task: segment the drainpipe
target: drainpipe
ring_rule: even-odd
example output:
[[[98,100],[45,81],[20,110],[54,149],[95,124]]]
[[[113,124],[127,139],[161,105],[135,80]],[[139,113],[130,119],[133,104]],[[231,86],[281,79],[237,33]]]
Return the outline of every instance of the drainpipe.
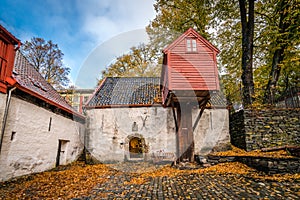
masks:
[[[11,96],[12,91],[13,91],[17,88],[15,87],[12,88],[8,90],[8,95],[7,97],[5,109],[2,123],[1,135],[0,140],[0,153],[1,155],[1,151],[3,140],[4,134],[7,120],[9,107],[10,106]]]

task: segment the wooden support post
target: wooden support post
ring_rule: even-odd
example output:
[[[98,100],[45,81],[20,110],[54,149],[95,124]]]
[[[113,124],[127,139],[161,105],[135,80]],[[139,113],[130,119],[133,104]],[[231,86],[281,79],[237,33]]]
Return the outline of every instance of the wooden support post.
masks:
[[[194,138],[193,134],[192,115],[192,105],[188,102],[181,102],[179,106],[179,103],[176,109],[177,113],[177,117],[178,129],[176,136],[177,146],[177,157],[179,162],[181,161],[185,161],[194,162]]]

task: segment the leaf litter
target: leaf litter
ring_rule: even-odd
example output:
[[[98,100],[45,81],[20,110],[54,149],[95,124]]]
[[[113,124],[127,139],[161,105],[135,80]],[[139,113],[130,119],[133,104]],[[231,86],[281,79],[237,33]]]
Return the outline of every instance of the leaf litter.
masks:
[[[131,179],[122,183],[125,185],[141,185],[151,178],[160,177],[173,177],[181,175],[200,174],[212,174],[228,176],[236,176],[236,178],[242,176],[259,180],[260,181],[275,181],[279,182],[288,181],[294,181],[299,182],[300,178],[300,174],[267,175],[247,166],[247,165],[237,162],[221,163],[210,167],[190,170],[182,170],[166,165],[155,166],[149,170],[149,164],[141,164],[142,168],[135,169],[135,173],[123,171],[112,165],[102,164],[88,165],[82,162],[75,162],[66,166],[61,166],[52,170],[44,172],[18,177],[5,182],[0,182],[0,199],[71,199],[71,198],[88,196],[93,188],[108,180],[112,176],[118,174],[129,174]],[[241,155],[248,155],[258,156],[260,152],[244,152],[244,151],[234,147],[231,151],[215,154],[217,155],[228,156],[232,156],[236,154]],[[281,155],[288,156],[283,152],[275,152],[277,156]],[[273,152],[267,154],[274,156]],[[125,169],[126,165],[121,167]]]

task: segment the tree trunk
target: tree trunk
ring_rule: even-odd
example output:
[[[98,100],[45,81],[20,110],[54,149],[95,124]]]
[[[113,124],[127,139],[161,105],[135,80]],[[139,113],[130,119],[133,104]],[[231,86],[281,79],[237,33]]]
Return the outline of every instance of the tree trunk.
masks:
[[[245,107],[252,104],[253,100],[254,92],[253,71],[253,48],[254,26],[254,0],[248,0],[249,3],[248,8],[248,19],[247,16],[246,4],[245,0],[239,0],[240,12],[241,16],[242,32],[242,72],[243,94],[243,102]]]
[[[264,103],[273,104],[274,102],[274,98],[276,90],[276,86],[279,78],[281,69],[280,64],[284,59],[284,54],[285,50],[287,47],[287,41],[289,37],[289,34],[285,34],[289,26],[291,25],[288,20],[286,20],[288,14],[287,10],[289,9],[289,4],[285,1],[287,0],[282,0],[279,5],[279,8],[283,9],[281,10],[280,11],[279,32],[278,38],[276,40],[275,46],[280,46],[275,51],[273,55],[271,69],[269,76],[269,81],[268,81],[264,97]]]

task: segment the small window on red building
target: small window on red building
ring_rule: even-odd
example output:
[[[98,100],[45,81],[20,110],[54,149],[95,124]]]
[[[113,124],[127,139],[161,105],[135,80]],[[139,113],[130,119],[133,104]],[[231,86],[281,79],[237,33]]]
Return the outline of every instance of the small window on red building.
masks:
[[[187,52],[197,52],[197,46],[196,39],[187,39],[187,41],[186,39],[187,44],[186,48],[187,46]]]

